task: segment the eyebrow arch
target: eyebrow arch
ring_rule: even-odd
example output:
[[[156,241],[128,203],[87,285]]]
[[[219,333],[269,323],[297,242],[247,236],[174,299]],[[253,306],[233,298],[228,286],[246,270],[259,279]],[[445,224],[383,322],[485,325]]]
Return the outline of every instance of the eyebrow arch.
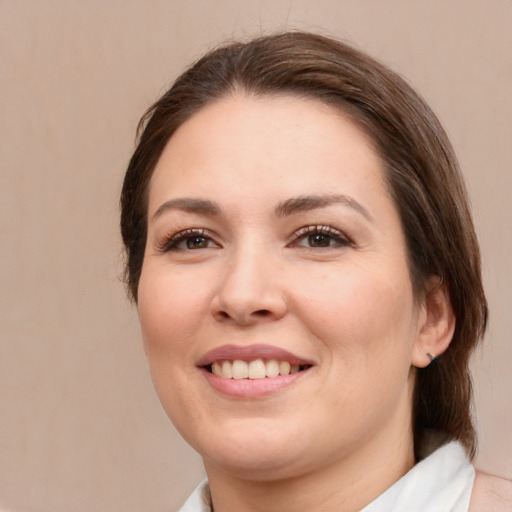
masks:
[[[177,199],[172,199],[165,202],[159,207],[153,215],[152,218],[154,220],[160,216],[165,212],[169,210],[181,210],[192,213],[199,213],[199,214],[216,216],[221,213],[221,207],[216,203],[209,200],[198,198],[175,198]]]
[[[280,217],[286,216],[301,212],[329,206],[335,204],[340,204],[351,208],[370,221],[374,220],[369,211],[362,205],[354,199],[345,195],[308,195],[306,196],[301,196],[289,199],[280,203],[276,208],[276,214]]]

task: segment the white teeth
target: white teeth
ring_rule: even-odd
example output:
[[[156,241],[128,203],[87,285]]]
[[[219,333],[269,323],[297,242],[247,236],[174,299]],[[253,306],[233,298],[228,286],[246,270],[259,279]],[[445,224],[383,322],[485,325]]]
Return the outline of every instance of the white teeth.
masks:
[[[243,379],[248,378],[249,374],[248,366],[246,362],[244,361],[239,360],[235,360],[232,365],[232,375],[234,379]]]
[[[265,362],[263,359],[257,359],[248,363],[241,360],[227,361],[216,361],[212,364],[211,369],[212,373],[223,378],[244,379],[262,379],[266,377],[273,378],[280,375],[283,376],[296,373],[300,371],[300,366],[297,364],[291,364],[286,361],[270,360]]]
[[[279,369],[279,364],[277,360],[271,360],[266,363],[266,376],[270,378],[278,376],[280,372]]]
[[[222,375],[222,371],[220,363],[216,362],[215,361],[212,365],[212,373],[216,375],[220,376]]]
[[[222,364],[222,369],[221,373],[222,377],[227,378],[231,378],[233,377],[232,370],[232,366],[231,362],[225,360]],[[212,366],[212,370],[213,372],[213,368]]]
[[[260,379],[266,377],[266,369],[265,364],[262,359],[258,359],[250,362],[248,369],[248,377],[251,379]]]
[[[290,367],[291,367],[290,363],[286,361],[283,361],[279,363],[279,373],[282,375],[288,375],[290,372]]]

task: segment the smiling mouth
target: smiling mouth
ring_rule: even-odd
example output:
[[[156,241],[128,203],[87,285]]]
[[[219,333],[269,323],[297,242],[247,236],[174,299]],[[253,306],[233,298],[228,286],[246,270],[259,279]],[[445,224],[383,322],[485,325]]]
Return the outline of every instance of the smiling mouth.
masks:
[[[251,361],[235,360],[214,361],[213,364],[204,367],[211,373],[222,378],[239,380],[244,379],[249,379],[254,380],[279,377],[301,372],[308,369],[313,365],[307,364],[292,364],[287,361],[279,361],[275,359],[266,360],[262,359],[256,359]]]

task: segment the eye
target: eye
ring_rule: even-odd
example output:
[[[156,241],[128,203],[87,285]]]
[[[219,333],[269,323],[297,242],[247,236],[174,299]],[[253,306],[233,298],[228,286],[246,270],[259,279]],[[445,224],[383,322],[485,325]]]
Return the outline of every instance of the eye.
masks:
[[[162,252],[166,252],[180,250],[180,251],[195,250],[213,248],[218,248],[219,244],[213,240],[213,238],[207,230],[201,229],[188,229],[173,235],[164,241],[160,249]]]
[[[306,226],[297,231],[294,236],[294,241],[289,245],[297,247],[302,247],[314,249],[317,249],[351,246],[351,242],[339,231],[329,226],[320,226]]]

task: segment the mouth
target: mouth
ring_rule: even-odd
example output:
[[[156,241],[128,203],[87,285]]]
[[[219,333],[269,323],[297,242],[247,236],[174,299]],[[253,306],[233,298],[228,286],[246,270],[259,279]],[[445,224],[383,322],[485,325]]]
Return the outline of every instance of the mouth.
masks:
[[[242,380],[246,379],[253,380],[270,379],[287,376],[306,371],[313,366],[313,362],[302,358],[283,349],[267,345],[253,345],[249,346],[225,345],[208,352],[197,362],[197,366],[211,374],[224,379]]]
[[[242,359],[215,361],[211,364],[204,367],[207,371],[222,378],[239,380],[244,379],[256,380],[290,375],[304,371],[313,365],[305,363],[303,364],[291,363],[286,360],[282,360],[272,359],[266,360],[259,358],[250,361],[240,360]]]

